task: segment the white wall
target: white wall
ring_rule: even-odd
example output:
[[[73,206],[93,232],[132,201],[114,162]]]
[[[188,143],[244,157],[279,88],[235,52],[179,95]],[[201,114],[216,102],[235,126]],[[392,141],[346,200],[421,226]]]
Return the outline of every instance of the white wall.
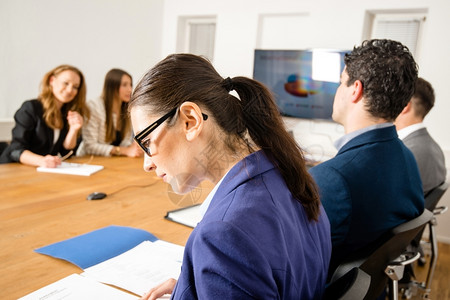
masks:
[[[130,73],[136,83],[145,71],[160,59],[161,46],[163,0],[133,0],[129,1],[117,0],[78,0],[74,1],[64,0],[0,0],[0,118],[11,118],[24,100],[37,98],[40,81],[45,73],[60,64],[70,64],[79,68],[84,74],[87,84],[87,97],[91,98],[100,96],[105,75],[112,68],[121,68]]]
[[[437,98],[435,107],[426,119],[426,123],[432,135],[446,152],[448,169],[450,166],[450,138],[447,130],[450,126],[450,100],[450,92],[447,72],[450,68],[450,39],[444,37],[446,28],[450,28],[450,20],[447,15],[450,10],[450,1],[442,0],[412,0],[408,1],[398,0],[365,1],[355,0],[342,1],[326,0],[309,1],[305,0],[230,0],[226,1],[214,0],[165,0],[164,29],[162,48],[163,56],[176,51],[177,20],[179,16],[217,15],[216,44],[214,63],[217,69],[224,77],[242,75],[251,77],[253,72],[253,52],[258,43],[258,17],[263,14],[296,14],[306,16],[302,23],[306,27],[297,29],[297,36],[287,35],[280,31],[279,40],[273,41],[273,46],[285,45],[289,48],[329,48],[348,49],[362,43],[366,10],[407,10],[411,11],[424,10],[428,11],[428,16],[424,26],[422,44],[420,48],[420,56],[416,57],[419,67],[419,75],[430,81],[434,86]],[[336,125],[324,126],[323,122],[297,122],[297,124],[290,122],[294,127],[296,136],[301,143],[311,138],[311,131],[304,130],[308,128],[324,128],[319,139],[333,140],[342,132]],[[333,154],[332,144],[328,142],[325,148],[320,150],[327,154]]]

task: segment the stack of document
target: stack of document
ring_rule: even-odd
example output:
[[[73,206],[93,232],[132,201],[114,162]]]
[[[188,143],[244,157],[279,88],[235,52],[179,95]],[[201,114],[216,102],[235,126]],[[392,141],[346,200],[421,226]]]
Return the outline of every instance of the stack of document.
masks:
[[[97,172],[103,169],[104,167],[100,165],[96,165],[84,164],[74,163],[62,162],[60,165],[54,168],[40,167],[36,168],[38,172],[43,172],[54,173],[74,175],[89,176],[92,174]]]
[[[67,240],[34,250],[39,253],[66,260],[77,265],[85,271],[81,275],[75,274],[71,275],[30,294],[22,298],[23,300],[40,299],[135,299],[138,297],[101,283],[116,286],[137,295],[141,296],[153,287],[171,278],[178,278],[180,273],[184,247],[160,240],[153,235],[144,230],[120,226],[110,226]],[[111,294],[116,296],[105,296]],[[109,290],[106,294],[105,290]]]
[[[89,278],[77,274],[73,274],[19,299],[20,300],[58,300],[63,299],[68,300],[91,299],[103,299],[126,300],[136,300],[138,297],[103,284]]]
[[[153,287],[165,281],[170,278],[179,278],[184,248],[180,246],[159,240],[154,242],[145,241],[134,248],[120,255],[101,263],[85,269],[82,275],[96,280],[105,283],[117,286],[138,295],[142,295],[147,292]]]

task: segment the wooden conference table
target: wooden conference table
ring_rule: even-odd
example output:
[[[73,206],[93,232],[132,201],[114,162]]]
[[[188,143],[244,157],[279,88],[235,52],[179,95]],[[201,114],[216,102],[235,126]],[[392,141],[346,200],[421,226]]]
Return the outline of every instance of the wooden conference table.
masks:
[[[182,197],[171,192],[170,186],[154,175],[154,172],[146,173],[142,168],[143,158],[109,157],[94,157],[88,164],[103,165],[104,169],[90,176],[67,175],[37,172],[36,168],[19,164],[8,164],[0,165],[0,299],[16,299],[73,273],[82,273],[81,269],[68,262],[34,252],[34,249],[70,238],[110,225],[127,226],[147,230],[160,239],[184,246],[192,229],[164,219],[167,211],[175,209],[203,201],[211,189],[211,185],[204,183],[192,193]],[[109,194],[105,199],[93,201],[85,198],[95,190]],[[71,158],[69,162],[85,163],[89,158]]]

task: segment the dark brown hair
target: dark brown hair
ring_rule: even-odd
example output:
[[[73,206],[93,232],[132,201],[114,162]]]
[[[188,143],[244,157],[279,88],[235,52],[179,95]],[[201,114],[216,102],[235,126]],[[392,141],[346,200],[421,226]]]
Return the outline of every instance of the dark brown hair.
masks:
[[[376,39],[364,41],[361,46],[355,47],[351,53],[347,53],[344,59],[349,77],[347,84],[348,86],[352,84],[357,80],[361,80],[363,87],[363,94],[366,100],[365,106],[370,113],[375,117],[382,118],[388,121],[394,121],[411,99],[414,91],[414,87],[418,74],[418,69],[414,59],[408,48],[399,42],[385,39]]]
[[[411,101],[415,111],[416,115],[423,119],[429,112],[433,108],[435,101],[435,95],[434,90],[432,86],[429,82],[424,79],[419,77],[416,82],[415,87],[415,91],[413,97]]]
[[[102,94],[102,98],[104,102],[106,114],[105,125],[106,125],[105,142],[113,142],[116,138],[116,130],[114,126],[112,114],[113,114],[112,110],[114,98],[119,96],[118,95],[123,75],[128,76],[132,82],[132,78],[130,74],[120,69],[111,69],[106,75]],[[123,137],[127,134],[131,126],[130,121],[128,115],[128,103],[122,102],[121,106],[120,115],[118,116],[117,123],[121,125],[118,129]]]
[[[310,220],[318,220],[320,203],[316,185],[306,169],[302,151],[291,135],[287,132],[274,100],[268,89],[257,81],[244,77],[237,77],[224,79],[219,75],[210,62],[201,57],[189,54],[175,54],[167,57],[146,73],[134,90],[129,106],[130,111],[133,107],[145,107],[151,113],[164,114],[186,101],[194,102],[207,112],[210,117],[214,119],[226,135],[225,144],[232,153],[236,153],[243,142],[252,152],[252,142],[261,148],[277,167],[294,197],[302,204]],[[229,93],[230,89],[236,91],[240,100]],[[253,142],[248,141],[248,135]]]

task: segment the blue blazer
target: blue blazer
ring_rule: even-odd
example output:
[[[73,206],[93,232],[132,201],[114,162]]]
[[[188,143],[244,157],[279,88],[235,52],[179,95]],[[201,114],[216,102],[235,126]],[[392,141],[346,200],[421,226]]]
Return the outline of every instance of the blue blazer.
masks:
[[[346,257],[351,256],[353,252],[369,244],[389,229],[419,215],[424,210],[424,200],[419,172],[413,155],[398,138],[394,125],[386,128],[371,130],[352,139],[340,149],[335,157],[314,167],[309,170],[318,185],[322,203],[330,221],[333,247],[330,272]]]
[[[233,167],[228,173],[217,190],[203,219],[194,229],[187,242],[180,276],[172,295],[172,299],[246,299],[250,298],[263,299],[321,299],[325,285],[331,250],[329,223],[322,207],[319,222],[309,221],[301,204],[292,196],[279,172],[263,153],[259,151],[250,155]]]

